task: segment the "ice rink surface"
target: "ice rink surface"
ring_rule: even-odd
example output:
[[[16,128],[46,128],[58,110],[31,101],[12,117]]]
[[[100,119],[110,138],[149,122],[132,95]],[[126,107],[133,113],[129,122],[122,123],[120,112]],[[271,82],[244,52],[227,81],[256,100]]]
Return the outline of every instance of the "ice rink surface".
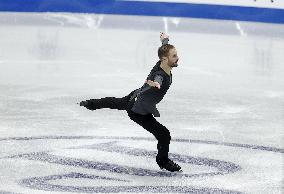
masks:
[[[284,25],[245,22],[153,17],[83,14],[54,14],[0,13],[0,194],[99,193],[217,193],[279,194],[283,193],[284,75]],[[158,60],[157,50],[160,45],[159,38],[159,31],[167,31],[170,36],[170,43],[176,46],[180,58],[179,66],[172,71],[173,83],[163,101],[157,106],[162,116],[156,119],[171,131],[170,157],[182,166],[183,173],[170,173],[160,170],[155,162],[156,140],[146,131],[128,118],[127,113],[123,111],[105,109],[90,111],[77,105],[82,100],[110,96],[121,97],[142,86],[151,69]]]

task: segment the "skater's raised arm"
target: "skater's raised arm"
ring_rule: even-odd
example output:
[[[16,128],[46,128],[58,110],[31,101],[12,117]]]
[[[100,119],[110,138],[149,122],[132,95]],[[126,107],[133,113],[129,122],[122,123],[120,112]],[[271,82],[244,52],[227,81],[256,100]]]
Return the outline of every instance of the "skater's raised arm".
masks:
[[[159,90],[162,84],[163,78],[161,75],[156,75],[154,79],[154,81],[150,80],[147,80],[144,82],[153,87],[157,87]],[[168,44],[169,40],[169,35],[165,34],[167,33],[161,32],[160,33],[160,40],[162,43],[162,45]]]

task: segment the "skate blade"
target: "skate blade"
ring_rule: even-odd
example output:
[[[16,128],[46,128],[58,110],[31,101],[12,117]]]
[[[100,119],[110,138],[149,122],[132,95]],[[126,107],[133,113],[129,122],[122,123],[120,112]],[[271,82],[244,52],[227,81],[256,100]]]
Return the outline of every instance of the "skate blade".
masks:
[[[175,173],[183,173],[183,170],[181,169],[177,171],[173,171],[173,172],[167,170],[163,168],[159,168],[164,172],[168,172]]]
[[[183,170],[181,168],[179,171],[175,171],[178,173],[183,173]]]

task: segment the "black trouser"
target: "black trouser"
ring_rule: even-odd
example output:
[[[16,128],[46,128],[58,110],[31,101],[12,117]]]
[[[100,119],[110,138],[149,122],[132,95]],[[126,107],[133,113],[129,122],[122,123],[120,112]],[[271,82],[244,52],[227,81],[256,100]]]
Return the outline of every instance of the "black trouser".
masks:
[[[169,146],[171,138],[169,130],[155,119],[152,114],[143,115],[135,113],[131,109],[133,105],[134,101],[134,98],[130,103],[129,101],[134,92],[133,90],[130,94],[122,98],[108,97],[97,99],[92,100],[93,103],[95,103],[96,109],[101,108],[106,108],[122,110],[126,110],[131,120],[132,120],[141,126],[148,131],[153,134],[158,141],[157,148],[158,150],[157,159],[162,160],[162,161],[168,159]]]

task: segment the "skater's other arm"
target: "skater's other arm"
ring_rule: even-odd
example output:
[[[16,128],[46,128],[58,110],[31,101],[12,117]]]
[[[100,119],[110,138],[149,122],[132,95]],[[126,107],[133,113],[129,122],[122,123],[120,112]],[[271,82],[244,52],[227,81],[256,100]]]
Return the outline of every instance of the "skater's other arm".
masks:
[[[152,80],[147,80],[144,82],[153,87],[158,87],[156,88],[160,89],[162,85],[163,77],[160,75],[156,75],[153,82]]]

